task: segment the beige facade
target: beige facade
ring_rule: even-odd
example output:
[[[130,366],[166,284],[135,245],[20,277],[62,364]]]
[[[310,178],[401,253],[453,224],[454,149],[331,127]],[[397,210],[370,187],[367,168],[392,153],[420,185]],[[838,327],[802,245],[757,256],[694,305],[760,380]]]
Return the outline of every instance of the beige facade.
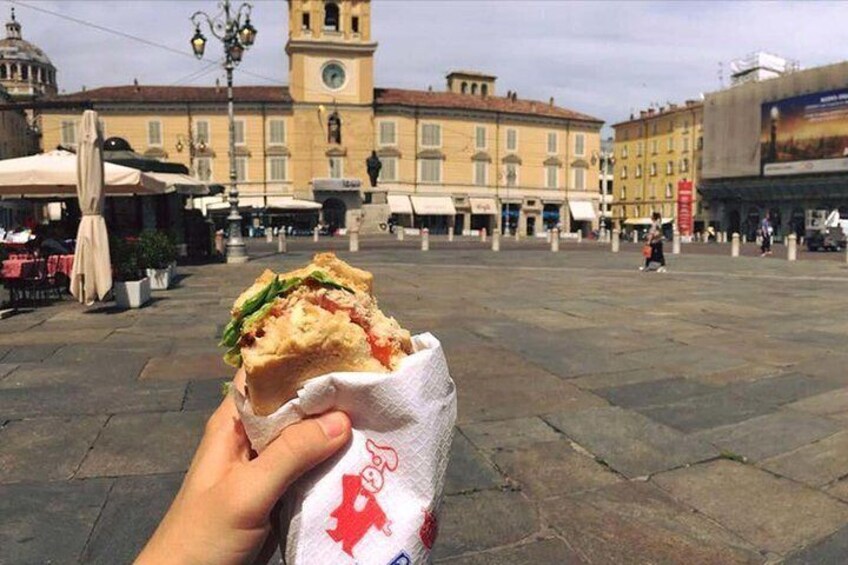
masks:
[[[449,196],[457,213],[452,217],[393,218],[400,222],[439,229],[485,227],[491,230],[501,224],[502,212],[509,203],[513,228],[529,233],[560,222],[565,230],[597,228],[599,120],[546,102],[519,99],[511,90],[506,97],[494,96],[495,76],[465,72],[449,75],[446,91],[419,91],[374,87],[374,57],[377,47],[371,35],[371,4],[366,0],[290,0],[289,38],[286,47],[289,64],[289,87],[236,87],[237,148],[239,188],[244,201],[256,206],[279,194],[317,200],[325,205],[323,221],[341,226],[360,224],[365,232],[385,229],[392,213],[389,195]],[[229,176],[225,94],[221,88],[123,86],[101,88],[56,98],[68,102],[67,109],[43,109],[44,146],[72,145],[81,105],[91,105],[100,112],[107,136],[123,137],[140,153],[188,165],[197,176],[225,185]],[[383,164],[378,187],[370,187],[366,161],[374,150]],[[487,214],[475,214],[470,198],[484,198],[492,204]],[[572,222],[570,201],[588,203],[591,214],[582,206],[580,220]],[[461,84],[474,78],[480,83],[475,93],[462,93]]]
[[[695,187],[701,177],[704,127],[703,114],[703,103],[689,100],[685,104],[641,111],[638,117],[632,115],[630,120],[613,125],[615,132],[614,155],[615,189],[613,195],[612,213],[614,220],[620,223],[648,217],[654,212],[659,212],[665,218],[674,218],[677,212],[678,196],[678,182],[685,180],[691,181]],[[693,209],[696,224],[701,221],[702,214],[695,190]]]

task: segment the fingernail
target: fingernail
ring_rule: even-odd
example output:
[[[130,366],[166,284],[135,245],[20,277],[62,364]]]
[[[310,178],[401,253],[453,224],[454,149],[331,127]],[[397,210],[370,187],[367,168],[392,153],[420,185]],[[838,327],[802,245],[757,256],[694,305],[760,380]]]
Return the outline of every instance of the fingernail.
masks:
[[[324,414],[317,419],[317,421],[328,439],[333,439],[342,435],[345,431],[347,427],[347,418],[342,412],[333,412]]]

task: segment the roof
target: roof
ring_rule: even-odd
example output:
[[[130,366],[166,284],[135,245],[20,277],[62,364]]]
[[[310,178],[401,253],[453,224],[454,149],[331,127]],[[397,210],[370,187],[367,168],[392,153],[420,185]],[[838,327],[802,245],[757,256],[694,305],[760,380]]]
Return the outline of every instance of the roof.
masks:
[[[489,74],[476,71],[456,70],[447,74],[446,77],[449,78],[453,76],[460,76],[475,77],[495,80],[497,77],[494,75]]]
[[[631,114],[631,119],[623,120],[610,126],[614,128],[628,124],[649,121],[658,118],[662,118],[677,113],[694,110],[703,107],[704,103],[702,100],[690,100],[681,105],[676,105],[673,107],[667,107],[662,111],[655,111],[652,113],[645,113],[645,116],[641,113],[637,116]]]
[[[485,97],[451,92],[436,92],[400,89],[388,89],[376,88],[375,93],[375,101],[377,105],[392,105],[438,109],[476,110],[519,115],[566,119],[593,122],[602,124],[603,120],[565,108],[539,101],[518,99],[514,100],[505,97],[489,96]]]
[[[223,87],[183,86],[157,86],[123,85],[102,87],[51,97],[50,101],[109,103],[164,103],[187,102],[218,102],[225,103],[227,99],[227,89]],[[235,102],[291,102],[288,87],[282,86],[235,86],[233,89]]]

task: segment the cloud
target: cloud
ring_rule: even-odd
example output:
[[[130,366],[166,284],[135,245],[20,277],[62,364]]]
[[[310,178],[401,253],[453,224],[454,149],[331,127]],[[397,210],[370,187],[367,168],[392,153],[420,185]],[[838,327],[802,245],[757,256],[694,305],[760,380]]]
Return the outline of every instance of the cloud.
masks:
[[[553,95],[558,104],[614,122],[653,102],[680,101],[719,88],[719,62],[724,63],[724,78],[727,82],[727,61],[760,49],[800,60],[805,68],[835,62],[844,58],[842,44],[848,4],[836,2],[688,2],[422,1],[374,0],[372,36],[379,42],[375,69],[377,85],[427,89],[444,87],[444,75],[452,69],[474,69],[497,74],[499,94],[514,89],[520,97],[546,100]],[[143,84],[213,84],[223,71],[190,57],[189,39],[194,31],[188,18],[195,10],[215,10],[214,0],[169,2],[125,1],[100,2],[64,0],[38,3],[34,6],[132,34],[186,53],[181,55],[115,36],[18,5],[25,38],[42,47],[59,70],[60,88],[70,92],[82,87],[131,83],[135,77]],[[236,79],[239,84],[287,84],[287,61],[284,49],[287,36],[287,2],[266,0],[255,2],[253,23],[259,30],[255,47],[247,53]],[[220,45],[210,41],[206,55],[220,57]]]

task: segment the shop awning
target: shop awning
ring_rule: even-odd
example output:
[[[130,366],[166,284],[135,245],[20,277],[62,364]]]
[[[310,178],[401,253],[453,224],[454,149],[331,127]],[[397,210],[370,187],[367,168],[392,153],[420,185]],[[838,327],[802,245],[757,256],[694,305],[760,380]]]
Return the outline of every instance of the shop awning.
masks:
[[[579,221],[592,221],[596,219],[594,207],[591,201],[582,200],[569,200],[568,203],[572,218],[573,219]]]
[[[469,199],[471,208],[471,214],[497,215],[498,209],[495,199],[491,198],[472,198]]]
[[[389,194],[387,197],[390,210],[390,213],[395,214],[413,214],[412,205],[410,201],[409,196],[405,195]]]
[[[640,218],[629,218],[624,221],[624,225],[648,226],[652,223],[652,219],[649,217],[644,217]],[[668,224],[673,222],[674,218],[662,218],[662,224]]]
[[[456,211],[451,196],[410,196],[415,214],[420,215],[455,215]]]
[[[150,172],[146,174],[165,184],[168,189],[172,189],[181,194],[193,196],[204,196],[210,194],[210,190],[208,185],[194,178],[184,174],[159,172]]]
[[[267,196],[267,206],[265,207],[279,210],[294,211],[316,211],[322,208],[322,204],[312,201],[299,199],[289,196]]]

